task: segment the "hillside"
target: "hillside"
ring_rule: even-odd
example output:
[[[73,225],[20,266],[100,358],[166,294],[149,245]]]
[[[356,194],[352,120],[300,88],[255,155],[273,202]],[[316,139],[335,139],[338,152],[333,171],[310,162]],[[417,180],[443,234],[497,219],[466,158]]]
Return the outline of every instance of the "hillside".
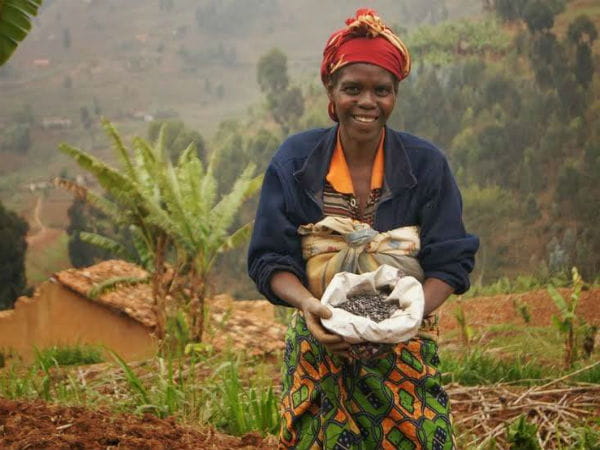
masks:
[[[318,125],[323,123],[322,93],[316,73],[324,40],[360,2],[350,2],[343,12],[333,3],[320,4],[313,0],[290,3],[275,0],[182,2],[159,1],[149,6],[141,0],[126,2],[49,0],[30,35],[0,76],[4,104],[0,112],[0,127],[8,137],[24,123],[30,131],[30,149],[22,153],[4,152],[0,173],[0,201],[30,219],[40,191],[28,191],[29,183],[76,172],[73,164],[55,151],[59,141],[90,149],[101,158],[112,158],[97,123],[101,114],[113,120],[125,136],[146,135],[150,118],[178,117],[192,129],[200,131],[211,149],[220,149],[239,166],[245,161],[257,161],[262,167],[272,148],[264,149],[260,157],[248,152],[257,128],[268,130],[271,141],[279,142],[282,132],[269,114],[255,80],[256,64],[261,55],[276,45],[286,53],[292,83],[302,86],[306,99],[306,111],[299,124]],[[537,82],[536,64],[530,62],[534,37],[523,21],[504,23],[481,13],[481,2],[468,0],[420,2],[407,0],[403,2],[381,1],[374,4],[390,24],[403,29],[416,62],[413,74],[404,84],[391,125],[422,136],[445,148],[463,191],[467,227],[483,239],[474,282],[490,282],[503,275],[513,277],[526,272],[549,277],[557,260],[563,266],[584,264],[587,277],[597,274],[597,235],[587,224],[593,223],[593,214],[585,212],[586,204],[596,198],[594,187],[586,184],[594,165],[598,117],[593,101],[598,91],[597,75],[584,91],[567,79],[558,87],[543,86]],[[587,14],[597,26],[600,21],[600,7],[592,0],[571,0],[556,16],[550,32],[573,59],[574,46],[567,48],[567,30],[579,14]],[[70,197],[46,190],[49,217],[41,217],[57,239],[65,225]],[[46,250],[34,244],[30,261],[47,260]],[[599,40],[590,40],[597,69]],[[66,262],[52,247],[50,260]],[[52,118],[66,121],[53,125]]]

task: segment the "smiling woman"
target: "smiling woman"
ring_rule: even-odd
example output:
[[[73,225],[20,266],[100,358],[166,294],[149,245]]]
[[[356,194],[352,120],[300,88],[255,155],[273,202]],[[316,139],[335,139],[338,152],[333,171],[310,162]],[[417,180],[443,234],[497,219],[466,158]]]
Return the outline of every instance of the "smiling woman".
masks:
[[[279,449],[318,450],[373,450],[378,449],[454,450],[448,397],[443,388],[438,366],[435,310],[453,293],[466,292],[479,239],[465,232],[462,220],[461,196],[443,153],[426,140],[387,128],[386,123],[395,106],[400,81],[410,73],[410,56],[405,46],[372,10],[361,9],[330,37],[324,50],[321,75],[329,100],[328,115],[337,123],[333,128],[310,130],[288,138],[273,157],[265,176],[248,258],[249,274],[270,302],[297,308],[287,333],[283,375],[282,420]],[[345,339],[323,327],[321,319],[328,319],[336,312],[321,303],[320,294],[336,272],[348,271],[346,254],[350,245],[354,252],[373,252],[362,260],[371,262],[351,269],[357,273],[371,272],[378,265],[391,264],[405,271],[408,265],[415,266],[425,300],[424,315],[419,333],[407,341],[391,344],[386,352],[363,360]],[[402,242],[391,239],[389,252],[374,250],[377,236],[397,236],[414,229],[415,242],[401,251]],[[323,229],[323,223],[333,218],[350,233],[334,232],[327,236],[309,235],[304,230]],[[352,243],[359,230],[367,231],[368,242]],[[317,264],[315,258],[329,258]]]

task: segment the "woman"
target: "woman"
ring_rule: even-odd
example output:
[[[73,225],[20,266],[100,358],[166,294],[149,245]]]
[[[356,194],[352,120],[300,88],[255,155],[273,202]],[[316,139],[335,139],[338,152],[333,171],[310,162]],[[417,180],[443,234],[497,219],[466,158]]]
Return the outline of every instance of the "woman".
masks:
[[[410,56],[404,44],[381,21],[372,10],[360,9],[345,28],[334,33],[325,47],[321,74],[329,99],[329,116],[338,123],[334,128],[310,130],[288,138],[274,156],[266,172],[248,257],[249,273],[260,291],[273,303],[298,308],[286,337],[285,365],[283,375],[283,421],[279,449],[453,449],[453,444],[447,397],[440,383],[436,342],[432,339],[420,336],[397,345],[384,356],[365,361],[348,358],[349,344],[323,327],[320,320],[329,318],[331,313],[307,287],[309,283],[298,227],[316,223],[326,216],[345,216],[367,223],[380,232],[413,225],[419,226],[420,251],[417,257],[424,273],[425,314],[424,325],[431,325],[431,313],[453,293],[459,294],[467,290],[478,244],[477,238],[466,233],[463,226],[460,194],[444,155],[431,144],[417,137],[387,128],[386,123],[395,105],[399,83],[410,72]]]

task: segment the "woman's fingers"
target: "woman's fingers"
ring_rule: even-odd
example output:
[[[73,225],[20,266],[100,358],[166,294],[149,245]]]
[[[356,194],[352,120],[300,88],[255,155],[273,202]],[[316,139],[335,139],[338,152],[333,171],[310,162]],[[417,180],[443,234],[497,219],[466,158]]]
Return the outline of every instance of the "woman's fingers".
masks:
[[[321,318],[310,312],[305,313],[305,319],[309,330],[318,341],[324,344],[332,344],[336,343],[343,342],[343,338],[336,334],[330,332],[323,327],[319,319]]]

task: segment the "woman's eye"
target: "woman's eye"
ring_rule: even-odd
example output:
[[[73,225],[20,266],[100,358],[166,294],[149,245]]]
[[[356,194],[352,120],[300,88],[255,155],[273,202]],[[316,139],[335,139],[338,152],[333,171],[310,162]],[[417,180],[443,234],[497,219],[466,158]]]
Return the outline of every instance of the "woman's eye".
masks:
[[[377,88],[376,89],[376,95],[381,96],[385,96],[389,95],[391,91],[389,88],[385,87],[379,87]]]
[[[359,93],[359,88],[355,86],[348,86],[344,88],[344,92],[347,94],[351,95],[355,95]]]

